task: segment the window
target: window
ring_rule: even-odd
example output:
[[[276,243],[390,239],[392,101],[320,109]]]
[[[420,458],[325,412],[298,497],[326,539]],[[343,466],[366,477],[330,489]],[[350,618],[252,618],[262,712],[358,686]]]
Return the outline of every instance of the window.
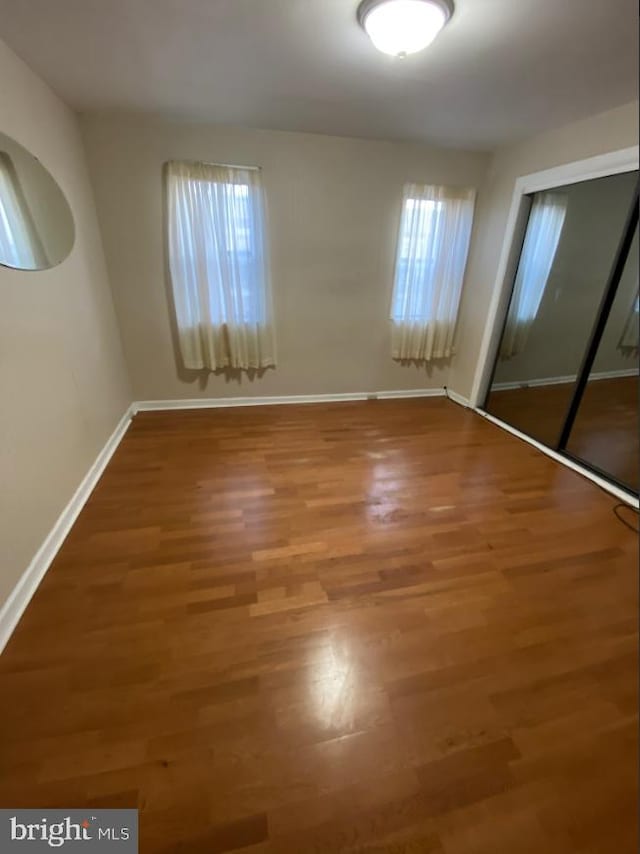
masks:
[[[509,310],[500,349],[500,357],[505,360],[522,352],[525,348],[529,333],[538,313],[555,257],[566,215],[567,199],[565,195],[551,192],[544,192],[536,195],[532,205],[511,299]]]
[[[12,160],[7,152],[0,151],[0,257],[3,263],[19,269],[37,269],[47,265],[47,261],[23,192]]]
[[[234,185],[225,185],[224,191],[233,196],[233,214],[234,220],[229,236],[235,239],[235,248],[232,240],[228,242],[227,251],[235,251],[239,253],[249,254],[251,250],[251,241],[250,232],[251,226],[249,206],[249,186],[245,184],[238,184]]]
[[[186,367],[196,369],[230,367],[248,369],[274,365],[274,351],[261,178],[259,169],[192,163],[170,162],[167,166],[167,213],[169,262],[181,353]]]
[[[392,329],[392,354],[394,358],[427,361],[450,356],[453,351],[453,339],[471,233],[475,195],[473,190],[407,184],[405,188],[402,214],[399,233],[391,311]]]
[[[394,304],[392,308],[392,318],[397,319],[403,318],[403,308],[408,302],[408,289],[412,276],[417,276],[424,282],[429,276],[437,259],[437,233],[443,207],[443,203],[428,199],[424,200],[408,198],[405,203],[405,226],[401,231],[396,273],[396,287],[394,291]],[[413,319],[428,319],[428,306],[421,298],[419,303],[411,306]],[[411,227],[406,227],[410,223],[414,223],[414,234]]]

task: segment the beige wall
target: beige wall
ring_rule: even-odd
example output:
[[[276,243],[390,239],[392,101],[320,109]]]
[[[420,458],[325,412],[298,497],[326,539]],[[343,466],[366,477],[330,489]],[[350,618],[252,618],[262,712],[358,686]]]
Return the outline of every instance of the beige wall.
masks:
[[[39,272],[22,272],[0,267],[0,555],[0,605],[7,598],[130,402],[130,388],[120,344],[80,134],[75,116],[27,66],[0,41],[0,129],[30,150],[54,176],[69,199],[76,225],[76,243],[69,257],[57,268]]]
[[[458,326],[458,351],[452,362],[449,381],[451,388],[466,398],[470,395],[493,289],[515,182],[518,177],[555,166],[638,144],[638,104],[635,102],[624,106],[534,137],[524,142],[498,150],[492,161],[486,185],[476,217],[476,230],[470,254]]]
[[[146,399],[332,393],[439,387],[447,381],[448,365],[429,368],[400,365],[391,360],[388,319],[395,247],[403,185],[407,180],[480,187],[488,162],[488,155],[435,149],[429,147],[324,136],[170,123],[141,119],[88,115],[83,118],[83,127],[114,295],[136,399]],[[256,379],[182,371],[177,365],[164,267],[161,169],[164,161],[173,158],[262,166],[266,192],[279,365]]]

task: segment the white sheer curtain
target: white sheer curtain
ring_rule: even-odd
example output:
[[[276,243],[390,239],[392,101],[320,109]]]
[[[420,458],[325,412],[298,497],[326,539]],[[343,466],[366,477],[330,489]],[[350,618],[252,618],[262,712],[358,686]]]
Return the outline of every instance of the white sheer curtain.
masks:
[[[181,353],[186,368],[214,370],[225,367],[248,369],[275,365],[275,351],[265,229],[264,204],[260,170],[256,169],[170,161],[166,166],[168,243],[169,263]]]
[[[11,159],[7,153],[0,151],[0,263],[20,269],[38,269],[47,265],[47,260]]]
[[[564,224],[567,206],[567,199],[564,195],[552,192],[544,192],[536,195],[532,205],[515,281],[510,305],[500,349],[500,356],[504,359],[511,358],[524,350],[532,325],[536,318],[554,260]]]
[[[453,341],[472,227],[475,193],[473,189],[459,189],[427,185],[407,184],[404,189],[403,207],[398,242],[391,312],[392,330],[392,355],[394,359],[427,361],[449,357],[453,352]]]

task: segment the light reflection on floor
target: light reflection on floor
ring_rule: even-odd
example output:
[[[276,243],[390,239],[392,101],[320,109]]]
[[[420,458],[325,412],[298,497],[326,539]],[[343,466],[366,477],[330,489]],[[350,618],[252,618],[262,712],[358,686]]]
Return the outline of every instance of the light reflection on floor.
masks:
[[[309,691],[316,719],[323,728],[344,728],[353,720],[359,691],[358,669],[354,661],[332,644],[323,645],[316,652],[310,674]]]

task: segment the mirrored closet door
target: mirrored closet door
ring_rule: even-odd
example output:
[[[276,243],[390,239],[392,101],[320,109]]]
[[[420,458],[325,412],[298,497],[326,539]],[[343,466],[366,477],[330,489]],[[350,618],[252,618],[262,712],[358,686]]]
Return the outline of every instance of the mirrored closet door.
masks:
[[[528,216],[512,286],[511,295],[484,410],[549,447],[561,451],[628,490],[638,491],[638,240],[637,227],[638,171],[623,173],[546,190],[527,196]]]

